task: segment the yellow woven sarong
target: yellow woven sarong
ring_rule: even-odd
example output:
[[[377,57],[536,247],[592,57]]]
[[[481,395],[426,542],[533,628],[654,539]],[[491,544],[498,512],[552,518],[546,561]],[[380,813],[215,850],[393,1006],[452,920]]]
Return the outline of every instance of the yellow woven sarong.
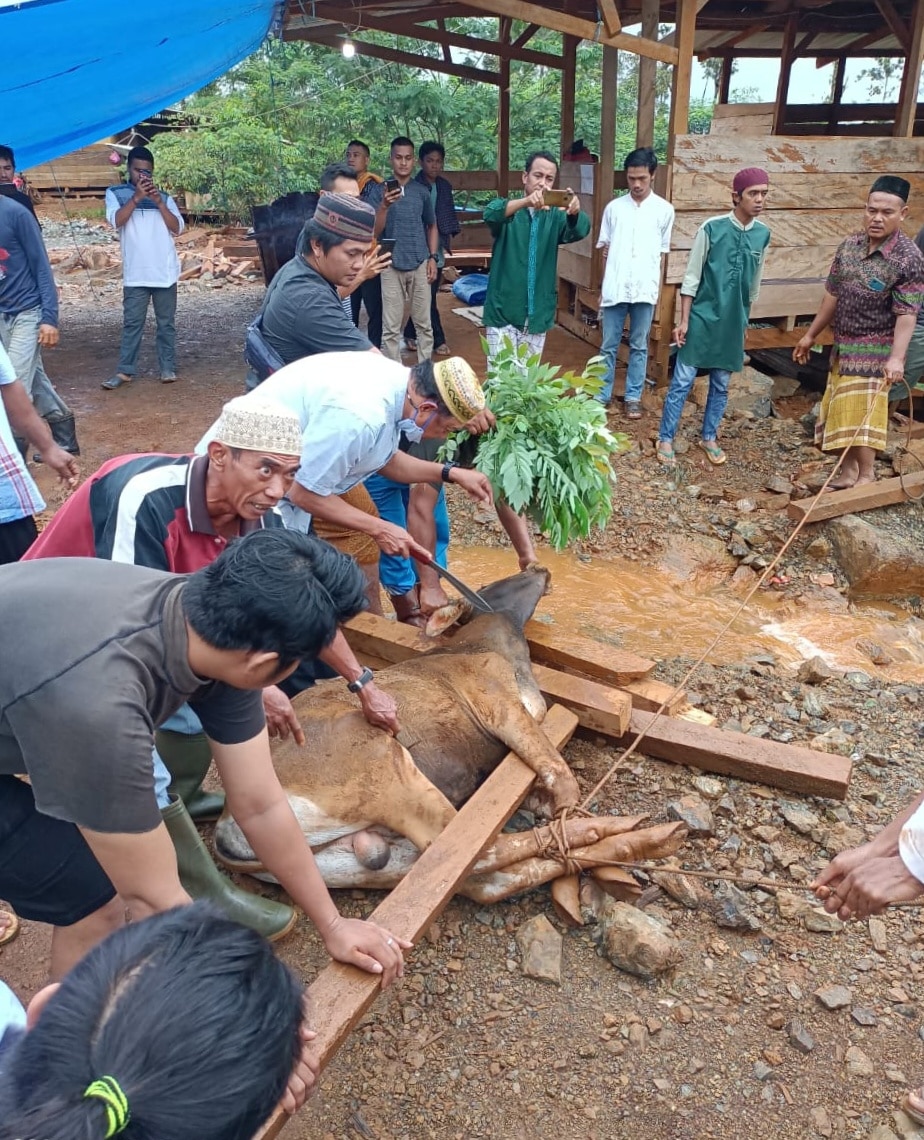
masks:
[[[815,426],[815,443],[822,451],[840,451],[849,446],[865,446],[880,451],[886,448],[888,416],[888,385],[882,388],[882,378],[876,377],[842,376],[836,364],[830,371],[819,417]]]
[[[314,530],[318,537],[328,542],[341,552],[352,557],[361,565],[370,565],[378,563],[380,552],[378,545],[368,534],[348,529],[339,524],[313,517]],[[379,512],[364,485],[360,483],[340,496],[349,505],[377,518]]]

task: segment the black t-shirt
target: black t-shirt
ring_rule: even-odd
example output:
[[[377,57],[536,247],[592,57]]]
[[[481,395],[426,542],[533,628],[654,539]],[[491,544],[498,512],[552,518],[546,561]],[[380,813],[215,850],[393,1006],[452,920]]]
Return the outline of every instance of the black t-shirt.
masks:
[[[161,821],[153,786],[152,731],[187,701],[199,717],[207,735],[219,744],[236,744],[252,739],[265,725],[261,691],[241,691],[219,682],[206,682],[191,671],[188,660],[188,637],[181,599],[186,577],[102,559],[54,558],[0,566],[0,625],[4,646],[0,659],[0,774],[28,774],[39,812],[100,832],[135,833],[153,830]]]
[[[31,198],[26,194],[22,192],[12,183],[0,183],[0,194],[10,198],[18,203],[28,209],[32,216],[38,220]]]
[[[287,364],[307,356],[323,353],[370,350],[372,346],[367,336],[358,329],[347,316],[335,287],[297,255],[281,269],[272,283],[262,314],[262,329],[265,339]]]

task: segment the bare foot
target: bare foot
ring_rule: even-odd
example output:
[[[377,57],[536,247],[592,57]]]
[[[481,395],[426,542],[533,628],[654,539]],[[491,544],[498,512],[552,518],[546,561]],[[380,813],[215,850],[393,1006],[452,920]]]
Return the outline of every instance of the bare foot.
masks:
[[[853,486],[859,486],[871,484],[877,481],[875,475],[860,475],[855,482]]]
[[[849,489],[856,485],[858,477],[851,479],[841,476],[837,480],[833,481],[827,486],[826,491],[831,492],[845,489]]]
[[[11,911],[0,909],[0,946],[12,940],[18,932],[19,928],[19,921],[16,915]]]

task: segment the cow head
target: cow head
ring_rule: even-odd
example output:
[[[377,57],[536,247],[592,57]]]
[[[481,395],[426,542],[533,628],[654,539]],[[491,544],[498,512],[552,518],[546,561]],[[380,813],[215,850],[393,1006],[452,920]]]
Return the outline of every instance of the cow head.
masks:
[[[480,594],[496,613],[504,613],[520,632],[533,614],[542,596],[549,592],[551,573],[547,568],[534,564],[525,570],[479,589]],[[476,616],[471,605],[460,599],[456,599],[433,613],[428,620],[426,631],[429,636],[437,636],[457,624],[464,624]]]

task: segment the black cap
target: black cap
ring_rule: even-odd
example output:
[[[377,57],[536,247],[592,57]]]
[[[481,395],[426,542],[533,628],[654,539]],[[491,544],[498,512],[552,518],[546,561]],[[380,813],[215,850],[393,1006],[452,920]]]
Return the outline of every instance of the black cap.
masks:
[[[908,181],[898,176],[882,175],[874,181],[870,189],[870,194],[879,192],[897,196],[907,203],[911,187]]]

